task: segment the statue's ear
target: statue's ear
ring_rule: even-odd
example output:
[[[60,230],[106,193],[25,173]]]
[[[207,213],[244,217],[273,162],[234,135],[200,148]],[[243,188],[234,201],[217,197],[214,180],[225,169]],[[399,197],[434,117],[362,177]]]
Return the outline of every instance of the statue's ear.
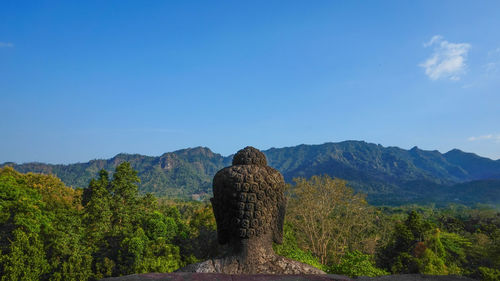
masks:
[[[283,230],[285,217],[286,207],[286,197],[282,197],[284,198],[278,202],[277,207],[277,213],[276,222],[273,231],[273,241],[278,244],[282,244],[283,240]]]
[[[212,198],[209,200],[211,201],[214,214],[216,222],[217,230],[217,237],[219,244],[223,245],[229,242],[230,232],[227,224],[224,220],[225,218],[224,214],[220,213],[223,211],[221,207],[222,206],[218,206],[217,201]]]

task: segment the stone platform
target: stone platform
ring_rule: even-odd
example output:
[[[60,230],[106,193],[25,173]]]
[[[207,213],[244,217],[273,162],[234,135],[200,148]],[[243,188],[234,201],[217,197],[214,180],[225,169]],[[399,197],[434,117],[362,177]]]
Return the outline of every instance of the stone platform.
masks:
[[[247,275],[243,274],[239,275],[234,275],[214,273],[190,273],[181,272],[177,273],[155,273],[139,274],[101,279],[101,281],[355,281],[360,280],[389,281],[475,281],[474,279],[458,276],[435,276],[415,274],[395,275],[376,277],[366,277],[350,278],[345,276],[328,274],[320,275],[275,275],[267,274]]]

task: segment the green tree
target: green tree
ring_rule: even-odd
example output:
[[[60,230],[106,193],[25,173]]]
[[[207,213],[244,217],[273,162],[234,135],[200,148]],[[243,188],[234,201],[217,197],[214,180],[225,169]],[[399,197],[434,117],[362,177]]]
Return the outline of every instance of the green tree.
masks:
[[[138,190],[138,184],[140,181],[136,171],[132,169],[129,162],[123,162],[117,166],[111,182],[108,186],[109,191],[112,197],[111,203],[112,211],[112,224],[115,232],[119,233],[132,230],[132,225],[136,220],[137,213],[135,212],[137,209],[139,201]]]
[[[486,281],[500,281],[500,270],[498,269],[491,268],[485,267],[480,267],[478,268],[481,276],[481,280]]]
[[[417,244],[413,252],[417,259],[416,260],[419,269],[419,273],[434,275],[444,275],[448,274],[448,270],[446,265],[444,261],[445,255],[445,249],[441,241],[440,236],[440,230],[436,228],[431,232],[433,232],[425,242],[426,243]],[[422,245],[422,246],[419,250],[419,246]]]
[[[467,255],[466,250],[472,246],[471,242],[466,238],[456,233],[442,232],[440,234],[440,239],[445,250],[446,254],[445,253],[446,264],[450,265],[453,264],[460,266],[468,261],[466,259]]]
[[[0,266],[0,274],[4,280],[86,280],[91,274],[90,268],[91,258],[89,249],[83,246],[82,238],[80,192],[71,188],[66,187],[58,178],[48,175],[34,174],[21,174],[10,168],[0,169],[0,245],[1,249]]]
[[[351,252],[348,252],[343,256],[338,264],[334,264],[329,271],[330,273],[347,275],[351,277],[364,276],[375,277],[389,274],[387,271],[377,268],[373,259],[371,255],[364,254],[359,251],[355,251]]]
[[[91,247],[99,247],[105,235],[109,235],[112,228],[112,212],[111,207],[112,201],[112,197],[109,191],[109,176],[106,170],[101,170],[98,179],[92,179],[89,184],[88,188],[84,190],[82,198],[82,204],[84,207],[84,211],[83,220],[86,227],[86,238],[87,244]]]
[[[98,179],[91,180],[88,190],[84,191],[82,198],[85,210],[85,220],[87,224],[87,237],[93,247],[93,262],[94,278],[98,279],[109,276],[115,276],[152,271],[159,272],[172,271],[182,266],[179,247],[173,244],[175,239],[178,235],[178,216],[172,217],[160,211],[156,198],[151,195],[139,196],[137,184],[139,180],[137,172],[132,169],[129,163],[125,162],[118,165],[110,181],[107,171],[101,170]]]
[[[138,272],[171,272],[177,269],[183,265],[179,247],[175,245],[170,243],[164,238],[158,238],[152,241],[150,240],[148,245],[144,250],[143,256]]]
[[[425,249],[424,253],[417,259],[417,263],[419,267],[419,273],[433,275],[446,275],[448,272],[444,263],[443,259],[442,259],[431,250],[429,249]]]
[[[310,252],[304,250],[300,248],[297,242],[296,235],[290,223],[285,223],[284,227],[283,236],[283,242],[281,245],[273,244],[273,248],[276,254],[295,260],[308,264],[325,271],[327,270],[327,267],[320,263],[319,259]]]
[[[367,203],[363,194],[355,193],[352,188],[348,187],[345,181],[338,179],[333,179],[327,176],[313,176],[308,180],[301,178],[294,179],[295,185],[290,188],[289,204],[287,211],[287,219],[296,229],[298,243],[301,247],[317,256],[322,264],[337,262],[347,251],[363,250],[366,242],[376,238],[374,224],[375,219],[374,211]]]
[[[433,231],[432,235],[427,239],[425,243],[428,249],[429,249],[434,252],[437,256],[441,258],[445,258],[446,254],[445,249],[441,241],[441,231],[437,228],[436,227]]]
[[[13,240],[10,246],[8,255],[3,255],[0,260],[2,264],[2,281],[13,281],[22,280],[33,281],[42,279],[42,275],[48,272],[50,268],[48,262],[45,257],[45,253],[43,249],[43,243],[36,233],[27,233],[17,228],[13,233]]]
[[[431,229],[431,225],[423,220],[421,215],[418,212],[411,210],[406,219],[403,223],[396,223],[392,237],[388,243],[382,248],[377,257],[379,266],[394,273],[418,273],[419,269],[418,262],[415,256],[419,253],[423,254],[423,253],[427,247],[424,243],[426,233]]]

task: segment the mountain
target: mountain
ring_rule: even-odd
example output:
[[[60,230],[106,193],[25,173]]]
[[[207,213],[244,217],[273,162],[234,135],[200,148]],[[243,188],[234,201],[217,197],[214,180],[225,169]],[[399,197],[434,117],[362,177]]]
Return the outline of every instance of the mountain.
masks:
[[[210,149],[202,147],[196,147],[163,154],[157,157],[146,156],[137,154],[127,154],[121,153],[110,159],[106,160],[92,160],[86,163],[80,163],[65,165],[55,165],[40,163],[29,163],[18,165],[11,163],[6,163],[0,166],[9,165],[18,171],[24,173],[29,172],[53,174],[59,177],[66,185],[74,187],[87,187],[90,180],[98,175],[99,170],[104,169],[111,172],[121,163],[126,161],[130,162],[132,167],[137,170],[141,182],[139,186],[141,192],[146,193],[150,192],[162,196],[186,197],[192,194],[206,193],[211,191],[211,181],[216,172],[224,166],[230,165],[230,159],[219,154],[213,153]]]
[[[284,148],[275,148],[264,151],[269,160],[269,164],[282,172],[286,180],[290,181],[296,176],[307,177],[324,174],[345,179],[357,190],[367,193],[369,201],[376,204],[394,204],[424,202],[437,202],[486,203],[485,198],[474,193],[475,182],[463,186],[457,186],[463,191],[457,195],[453,189],[453,185],[475,181],[478,185],[480,180],[500,179],[500,162],[455,149],[443,155],[437,151],[428,151],[422,150],[417,147],[407,150],[396,147],[389,147],[358,141],[346,141],[338,143],[327,143],[320,145],[302,145]],[[482,185],[488,185],[489,195],[496,195],[500,190],[500,181],[488,181]],[[467,192],[471,192],[471,196],[464,196]],[[500,201],[500,196],[491,198],[497,198],[496,202]]]
[[[303,145],[265,150],[269,165],[279,170],[284,175],[286,182],[292,182],[292,178],[326,174],[330,176],[346,179],[353,188],[368,194],[369,201],[376,204],[394,204],[418,202],[459,202],[468,204],[475,203],[499,203],[500,179],[500,160],[493,160],[455,149],[443,154],[437,151],[426,151],[416,147],[406,150],[396,147],[386,147],[361,141],[346,141],[337,143],[327,143],[319,145]],[[15,164],[4,163],[21,172],[51,173],[57,175],[68,185],[76,187],[86,187],[90,179],[96,176],[100,169],[113,170],[120,162],[129,161],[141,179],[140,192],[150,192],[161,195],[188,197],[194,194],[209,194],[211,190],[211,180],[216,171],[231,164],[232,156],[224,157],[204,147],[197,147],[166,153],[158,157],[153,157],[134,154],[119,154],[108,160],[93,160],[89,162],[66,165],[52,165],[40,163]],[[482,192],[474,192],[479,188]]]

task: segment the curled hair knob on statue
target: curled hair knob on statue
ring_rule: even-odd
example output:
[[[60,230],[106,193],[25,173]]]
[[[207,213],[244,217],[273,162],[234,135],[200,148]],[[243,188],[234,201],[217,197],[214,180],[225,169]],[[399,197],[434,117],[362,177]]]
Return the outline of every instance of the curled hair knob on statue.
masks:
[[[220,244],[227,244],[230,250],[227,254],[221,257],[189,265],[177,271],[184,272],[219,273],[234,274],[324,274],[324,272],[312,266],[280,256],[276,255],[271,247],[273,242],[281,244],[283,239],[283,226],[285,215],[286,199],[284,195],[285,183],[282,175],[276,170],[268,166],[265,155],[257,149],[248,146],[236,153],[233,158],[232,166],[223,169],[216,173],[213,180],[213,197],[211,201],[217,225],[217,237]]]

